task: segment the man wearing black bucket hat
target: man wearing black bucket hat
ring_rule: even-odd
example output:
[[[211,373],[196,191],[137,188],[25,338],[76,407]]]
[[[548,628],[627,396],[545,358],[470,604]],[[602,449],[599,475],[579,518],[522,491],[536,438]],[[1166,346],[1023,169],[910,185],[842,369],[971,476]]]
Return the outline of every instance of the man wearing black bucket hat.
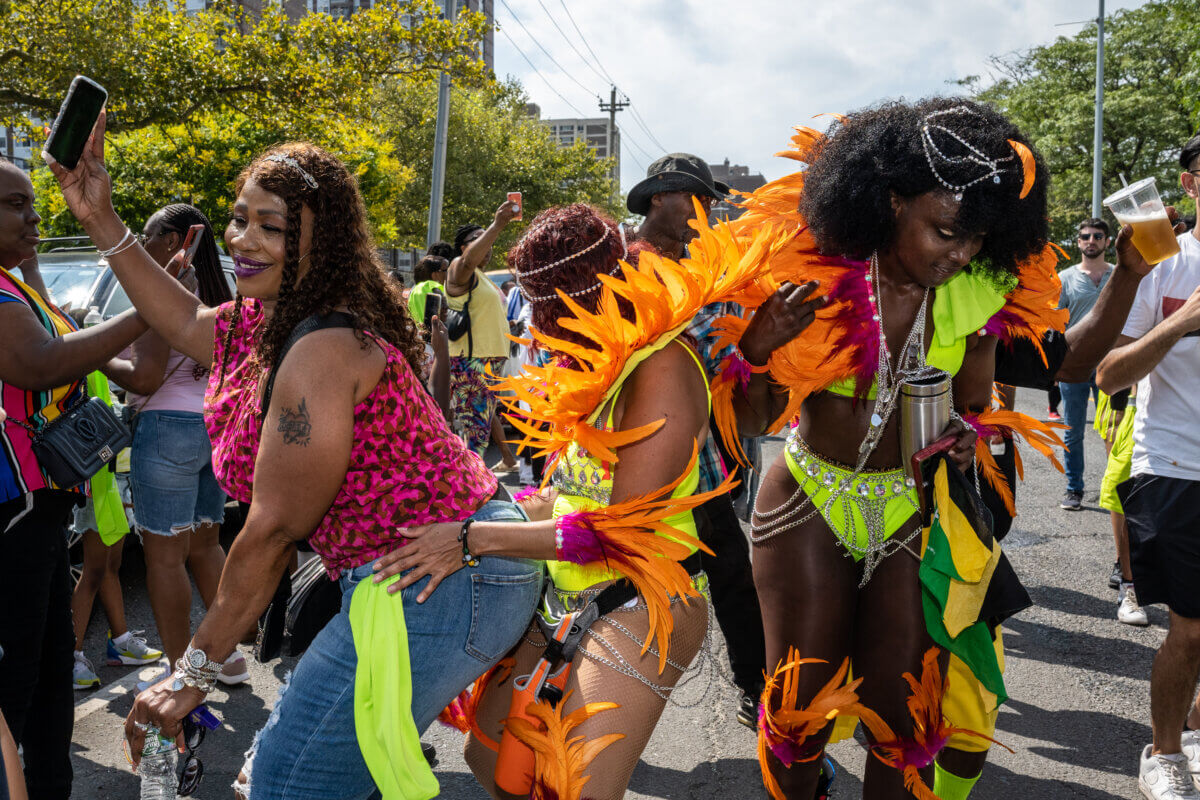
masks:
[[[664,256],[679,260],[685,255],[687,242],[696,234],[687,224],[695,215],[692,197],[698,199],[706,210],[710,210],[714,203],[725,198],[731,190],[729,186],[713,179],[710,168],[704,160],[688,153],[671,153],[653,162],[647,171],[647,177],[632,188],[627,197],[627,207],[630,212],[644,216],[645,220],[636,231],[635,236],[651,244]]]

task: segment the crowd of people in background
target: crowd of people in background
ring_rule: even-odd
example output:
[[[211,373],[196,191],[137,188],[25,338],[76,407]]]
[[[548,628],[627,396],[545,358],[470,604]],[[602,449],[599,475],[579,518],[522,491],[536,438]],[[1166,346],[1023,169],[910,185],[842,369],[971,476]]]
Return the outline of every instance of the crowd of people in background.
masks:
[[[918,594],[920,504],[888,438],[892,380],[940,365],[957,378],[950,464],[975,476],[976,436],[983,437],[1015,491],[1013,434],[974,418],[996,391],[1010,409],[1017,386],[1052,392],[1048,417],[1062,420],[1066,511],[1085,507],[1084,447],[1090,398],[1108,457],[1098,503],[1111,514],[1119,622],[1147,626],[1146,604],[1167,604],[1171,623],[1151,676],[1153,742],[1140,754],[1139,783],[1149,800],[1200,799],[1200,612],[1194,587],[1200,576],[1200,438],[1192,433],[1200,413],[1200,234],[1190,219],[1177,256],[1153,267],[1101,218],[1078,223],[1079,262],[1058,273],[1063,329],[1038,330],[1039,342],[981,336],[1005,296],[963,269],[984,262],[1007,282],[1045,246],[1045,165],[1019,157],[1021,134],[994,110],[940,100],[866,110],[813,147],[814,164],[781,204],[753,204],[743,243],[802,212],[815,238],[772,250],[783,260],[835,247],[838,269],[865,270],[863,297],[834,296],[819,280],[784,284],[750,310],[712,288],[687,319],[640,339],[585,409],[500,401],[533,367],[569,382],[597,374],[578,348],[595,347],[575,309],[647,325],[636,302],[603,289],[655,258],[667,271],[694,257],[707,212],[731,194],[698,156],[675,152],[656,160],[626,198],[632,226],[583,205],[540,210],[496,271],[495,242],[524,209],[505,199],[486,227],[467,222],[415,263],[410,287],[386,272],[373,249],[357,181],[337,158],[310,144],[279,145],[258,156],[239,176],[223,241],[237,285],[227,279],[217,232],[197,207],[172,203],[153,214],[135,236],[113,210],[103,156],[104,119],[77,169],[52,165],[70,207],[128,294],[134,308],[106,320],[56,306],[39,273],[34,188],[25,172],[0,159],[0,625],[0,781],[12,797],[69,797],[73,692],[101,684],[84,642],[97,598],[108,623],[103,660],[110,665],[167,664],[142,686],[124,730],[136,763],[149,730],[171,736],[212,687],[250,679],[239,644],[253,641],[276,586],[297,567],[296,546],[314,551],[341,595],[341,607],[308,647],[268,723],[255,738],[235,788],[243,797],[370,796],[377,788],[420,793],[430,784],[418,737],[466,689],[475,691],[466,755],[481,785],[495,797],[513,794],[505,665],[536,675],[558,630],[533,614],[540,600],[573,612],[598,604],[589,638],[562,652],[564,708],[620,698],[624,709],[586,730],[624,733],[595,751],[588,796],[620,798],[674,687],[705,644],[709,605],[726,642],[739,722],[764,736],[763,778],[774,797],[825,797],[833,774],[823,747],[850,732],[833,725],[799,734],[774,725],[777,680],[808,656],[826,661],[797,674],[800,704],[821,699],[843,660],[854,655],[854,715],[881,720],[896,738],[873,743],[903,750],[918,729],[897,678],[926,668],[937,643]],[[123,410],[133,438],[129,452],[79,488],[58,488],[36,456],[36,433],[90,396]],[[840,373],[813,390],[800,375],[802,337],[823,335],[816,312],[840,303],[838,313],[861,314],[881,354],[869,391]],[[611,515],[664,486],[675,573],[641,585],[635,565],[604,549]],[[952,649],[938,662],[950,677],[947,721],[987,739],[996,725],[995,688],[975,661]],[[989,745],[958,734],[914,770],[942,800],[965,800],[981,774]],[[795,418],[745,534],[736,503],[756,504],[751,481],[730,482],[786,408]],[[129,629],[119,577],[128,532],[142,543],[154,635]],[[971,168],[898,134],[937,116],[979,157]],[[904,797],[911,764],[871,758],[865,797]],[[1200,135],[1181,148],[1182,190],[1200,200]],[[1013,522],[1002,491],[981,488],[997,544]],[[930,291],[960,277],[951,296],[988,315],[954,318]],[[405,687],[365,707],[356,696],[364,677]],[[542,456],[511,448],[511,417],[528,437],[547,436]],[[722,415],[718,394],[731,369],[740,369],[732,411]],[[244,524],[227,554],[220,533],[234,503]],[[577,432],[544,474],[558,424]],[[190,226],[204,229],[190,266],[179,255]],[[996,543],[990,564],[1023,595]],[[920,354],[927,308],[941,335]],[[891,198],[888,221],[863,222],[865,211]],[[746,316],[740,343],[720,339],[731,319]],[[73,581],[67,543],[81,541],[81,576]],[[999,616],[987,621],[988,648],[1002,651]],[[511,498],[497,477],[513,473],[525,491]],[[192,630],[193,582],[207,613]],[[870,171],[885,150],[892,171]],[[996,179],[976,189],[980,164]],[[650,445],[638,437],[664,419]]]

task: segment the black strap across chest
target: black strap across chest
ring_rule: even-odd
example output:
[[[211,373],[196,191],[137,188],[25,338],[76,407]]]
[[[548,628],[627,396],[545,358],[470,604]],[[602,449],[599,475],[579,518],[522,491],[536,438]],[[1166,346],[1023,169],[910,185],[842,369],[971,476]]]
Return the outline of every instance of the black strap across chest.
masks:
[[[263,396],[260,416],[264,419],[269,409],[275,380],[277,376],[284,357],[300,339],[309,334],[316,331],[329,328],[355,328],[354,318],[347,313],[335,311],[325,315],[314,314],[304,319],[295,327],[282,347],[269,374]]]

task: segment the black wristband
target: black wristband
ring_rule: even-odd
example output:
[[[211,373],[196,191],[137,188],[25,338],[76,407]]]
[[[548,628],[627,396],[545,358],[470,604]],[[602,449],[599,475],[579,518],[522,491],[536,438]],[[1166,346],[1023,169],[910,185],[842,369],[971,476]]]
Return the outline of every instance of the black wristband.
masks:
[[[462,563],[467,566],[474,567],[478,566],[479,562],[478,558],[471,554],[468,542],[469,530],[473,520],[468,519],[463,522],[458,539],[462,547]]]

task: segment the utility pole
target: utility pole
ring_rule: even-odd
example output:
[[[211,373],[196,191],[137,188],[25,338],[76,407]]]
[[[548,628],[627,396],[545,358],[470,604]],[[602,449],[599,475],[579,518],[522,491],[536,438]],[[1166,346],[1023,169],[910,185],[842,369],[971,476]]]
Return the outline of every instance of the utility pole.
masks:
[[[629,105],[628,101],[618,102],[616,86],[611,86],[610,100],[607,104],[600,100],[599,107],[600,111],[609,113],[609,121],[607,145],[608,156],[614,159],[613,170],[613,181],[616,188],[615,194],[619,194],[620,179],[617,166],[620,157],[614,154],[615,128],[615,115],[617,111],[621,111]]]
[[[427,229],[427,248],[440,239],[440,232],[443,202],[449,107],[450,79],[448,72],[443,70],[439,77],[438,100],[434,143],[429,213]],[[453,22],[456,17],[455,0],[443,0],[443,11],[446,20]]]
[[[1092,199],[1092,217],[1101,217],[1102,179],[1102,149],[1104,54],[1104,0],[1099,0],[1099,14],[1097,18],[1097,44],[1095,90],[1093,176]]]

